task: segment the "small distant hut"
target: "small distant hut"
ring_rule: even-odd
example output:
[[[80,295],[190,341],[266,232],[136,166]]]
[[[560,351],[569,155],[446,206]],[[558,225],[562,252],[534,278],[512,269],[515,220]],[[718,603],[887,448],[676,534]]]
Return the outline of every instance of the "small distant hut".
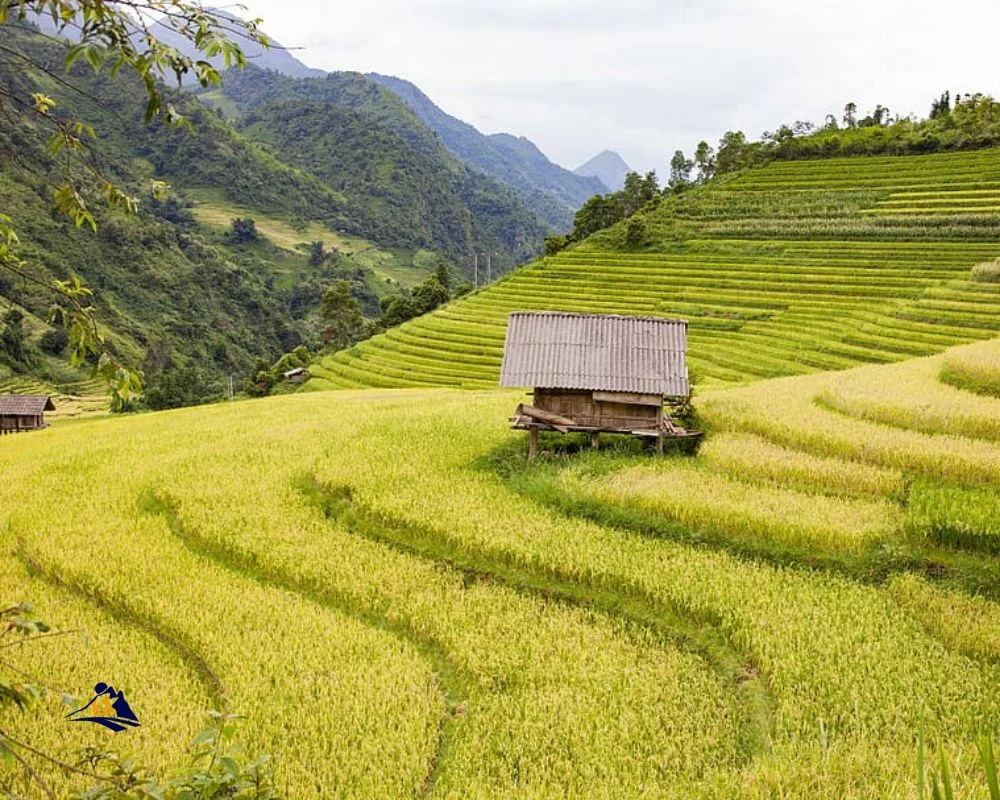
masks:
[[[297,367],[282,373],[286,381],[291,384],[300,384],[305,382],[310,376],[309,370],[303,367]]]
[[[530,431],[529,458],[536,456],[538,430],[588,432],[594,448],[602,432],[628,434],[655,439],[657,451],[662,452],[664,438],[696,437],[701,434],[678,427],[664,409],[664,403],[684,401],[691,396],[686,363],[686,321],[666,318],[550,312],[516,312],[509,315],[500,381],[503,387],[534,387],[532,404],[520,404],[511,420],[514,428]]]
[[[44,418],[44,412],[56,410],[49,395],[0,395],[0,435],[37,430],[47,427]]]

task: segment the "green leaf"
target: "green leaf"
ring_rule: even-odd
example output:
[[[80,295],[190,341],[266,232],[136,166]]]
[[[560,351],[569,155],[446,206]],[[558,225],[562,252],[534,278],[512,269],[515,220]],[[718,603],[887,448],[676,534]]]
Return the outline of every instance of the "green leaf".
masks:
[[[998,776],[996,762],[992,742],[992,737],[988,735],[984,735],[980,737],[979,744],[980,757],[986,773],[987,779],[987,784],[990,794],[991,800],[1000,800],[1000,782],[998,782]]]
[[[945,800],[954,800],[954,795],[950,770],[949,764],[942,747],[939,754],[939,758],[941,771],[941,775],[944,792]]]
[[[242,771],[240,766],[232,757],[221,757],[220,763],[225,771],[234,779],[239,777]]]
[[[53,156],[58,156],[66,142],[66,136],[60,131],[53,134],[48,140],[46,146],[47,151]]]

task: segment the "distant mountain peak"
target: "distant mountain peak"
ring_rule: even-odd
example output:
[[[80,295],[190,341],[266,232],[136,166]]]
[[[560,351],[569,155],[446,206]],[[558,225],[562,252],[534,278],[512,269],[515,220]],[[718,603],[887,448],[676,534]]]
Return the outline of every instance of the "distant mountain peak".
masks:
[[[572,171],[576,174],[585,177],[597,177],[609,190],[616,191],[623,187],[625,177],[632,169],[617,152],[605,149]]]

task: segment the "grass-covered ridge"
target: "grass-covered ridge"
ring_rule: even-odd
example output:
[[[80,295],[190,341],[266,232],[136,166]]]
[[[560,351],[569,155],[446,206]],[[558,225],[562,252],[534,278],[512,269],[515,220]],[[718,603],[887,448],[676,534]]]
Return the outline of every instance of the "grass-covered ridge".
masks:
[[[500,283],[323,361],[317,368],[318,387],[441,385],[494,386],[498,374],[506,317],[510,311],[540,309],[675,316],[689,319],[689,361],[696,376],[717,381],[738,381],[848,367],[865,362],[890,362],[937,352],[949,346],[992,336],[997,331],[1000,300],[995,284],[971,281],[971,267],[1000,255],[1000,149],[921,156],[856,158],[772,163],[685,193],[641,213],[646,238],[640,247],[625,247],[623,225],[598,234],[576,247],[527,266]]]

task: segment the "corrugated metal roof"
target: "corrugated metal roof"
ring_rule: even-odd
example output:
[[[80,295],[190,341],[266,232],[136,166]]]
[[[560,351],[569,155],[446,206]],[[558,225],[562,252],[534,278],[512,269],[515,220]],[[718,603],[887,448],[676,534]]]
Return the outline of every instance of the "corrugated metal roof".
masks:
[[[54,406],[49,396],[43,395],[0,395],[0,415],[22,415],[33,416],[48,410],[54,410]]]
[[[516,312],[509,315],[500,382],[501,386],[632,392],[682,397],[690,394],[686,363],[686,321],[666,318],[563,313],[559,312]]]

